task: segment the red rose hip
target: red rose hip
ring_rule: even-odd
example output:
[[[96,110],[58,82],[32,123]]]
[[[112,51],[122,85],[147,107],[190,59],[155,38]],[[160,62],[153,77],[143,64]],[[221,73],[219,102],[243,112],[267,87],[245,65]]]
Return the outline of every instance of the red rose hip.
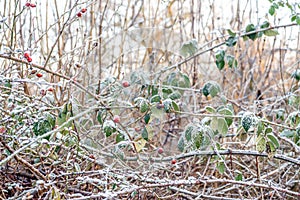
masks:
[[[82,15],[82,13],[80,11],[78,14],[77,12],[77,17],[81,17]]]
[[[115,115],[113,118],[113,121],[116,123],[120,123],[120,116],[119,115]]]
[[[38,73],[35,75],[39,78],[41,78],[43,75],[44,74]]]
[[[122,83],[123,87],[129,87],[130,85],[131,84],[127,81],[123,81]]]
[[[174,164],[172,165],[176,164],[177,160],[176,162],[176,159],[172,159],[171,164]]]
[[[164,152],[163,148],[158,148],[158,153],[161,154]]]

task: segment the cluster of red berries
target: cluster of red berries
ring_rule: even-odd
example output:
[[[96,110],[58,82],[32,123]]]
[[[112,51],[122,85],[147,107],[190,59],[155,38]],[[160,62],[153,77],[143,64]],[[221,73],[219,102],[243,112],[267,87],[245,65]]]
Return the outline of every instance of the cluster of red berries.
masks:
[[[24,56],[28,62],[32,62],[32,59],[29,52],[26,52],[25,51]]]
[[[83,13],[84,14],[87,10],[86,8],[83,8],[80,10],[81,11],[77,13],[77,17],[81,17]]]
[[[41,73],[37,73],[37,70],[31,70],[30,74],[33,75],[34,74],[39,78],[43,77],[43,74]]]
[[[36,4],[28,2],[26,2],[25,6],[28,7],[35,8],[36,6]]]

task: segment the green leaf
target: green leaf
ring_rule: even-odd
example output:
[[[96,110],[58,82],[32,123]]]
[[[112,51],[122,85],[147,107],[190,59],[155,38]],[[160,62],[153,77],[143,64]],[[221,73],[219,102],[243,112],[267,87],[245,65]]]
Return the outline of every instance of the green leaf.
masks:
[[[101,126],[102,124],[103,126],[104,120],[106,117],[106,110],[99,110],[97,114],[97,119]]]
[[[242,181],[243,180],[243,176],[240,172],[235,178],[236,181]]]
[[[147,101],[146,100],[142,100],[140,103],[140,112],[143,113],[147,112],[149,110],[149,106]]]
[[[181,96],[180,92],[176,91],[172,93],[167,97],[170,98],[172,100],[180,99],[181,97]]]
[[[183,152],[185,148],[184,138],[181,136],[179,139],[177,146],[180,151]]]
[[[107,137],[111,136],[115,131],[116,133],[116,128],[112,125],[114,124],[109,121],[105,121],[108,122],[104,124],[104,128],[103,129],[106,136]]]
[[[236,33],[229,29],[227,29],[228,34],[232,37],[235,37],[236,35]]]
[[[116,139],[116,143],[118,143],[125,140],[125,136],[123,134],[119,133],[118,135],[117,133]]]
[[[249,24],[246,28],[246,33],[251,32],[256,30],[255,26],[253,25],[255,24]],[[257,33],[252,33],[254,34],[247,35],[247,37],[254,41],[257,37]]]
[[[151,140],[153,137],[153,133],[154,131],[151,125],[146,125],[142,133],[142,138],[146,140],[147,141]]]
[[[242,126],[247,133],[249,129],[255,124],[255,119],[256,121],[254,114],[250,113],[245,113],[242,118],[241,122]]]
[[[212,113],[216,113],[216,111],[213,107],[209,106],[206,106],[205,109],[207,112]]]
[[[293,72],[292,77],[292,78],[296,79],[298,82],[300,79],[300,70],[298,69],[297,69]]]
[[[300,16],[299,14],[296,18],[296,22],[299,26],[300,24]]]
[[[190,124],[190,125],[187,126],[184,132],[184,135],[187,141],[191,141],[192,137],[192,132],[194,131],[195,127],[196,126],[194,126]]]
[[[204,137],[202,131],[197,131],[193,132],[192,136],[192,140],[194,148],[197,149],[201,148],[203,144]]]
[[[228,126],[226,121],[225,118],[218,117],[214,117],[211,122],[211,128],[215,131],[216,131],[221,134],[224,135],[226,135],[228,131]]]
[[[163,101],[164,109],[167,113],[171,111],[172,105],[172,100],[171,99],[167,99]]]
[[[212,84],[208,82],[208,83],[205,84],[202,90],[203,95],[207,97],[210,93],[210,88]]]
[[[262,29],[267,28],[271,25],[270,24],[268,21],[264,21],[262,25],[259,27]]]
[[[227,108],[223,108],[219,110],[218,109],[218,113],[223,115],[232,116],[233,115],[232,111]],[[228,127],[233,123],[233,119],[229,117],[225,117],[226,122],[228,126]]]
[[[221,61],[224,60],[225,55],[225,51],[223,50],[218,50],[215,55],[217,61]]]
[[[265,134],[272,133],[273,131],[274,130],[270,127],[267,127],[265,130]]]
[[[225,165],[223,161],[219,161],[218,160],[217,165],[216,167],[219,172],[219,173],[223,174],[225,171]]]
[[[42,135],[50,131],[54,128],[53,119],[55,123],[55,120],[53,116],[52,119],[49,115],[47,120],[47,118],[45,119],[41,119],[38,121],[33,123],[33,128],[32,130],[35,135],[38,136]],[[47,140],[51,139],[50,138],[50,136],[44,138]]]
[[[184,56],[185,57],[193,55],[198,49],[198,45],[196,40],[194,39],[191,40],[183,44],[180,50],[180,54]]]
[[[279,35],[278,31],[276,30],[267,30],[263,31],[264,35],[269,36],[274,36]]]
[[[157,105],[155,105],[151,107],[151,117],[156,118],[160,120],[163,120],[165,115],[165,111],[163,109],[159,109],[155,106]]]
[[[216,61],[217,68],[220,70],[222,70],[223,69],[225,65],[225,61],[223,60],[221,61]]]
[[[259,136],[262,132],[263,133],[264,128],[265,128],[264,124],[260,119],[257,124],[257,133]]]
[[[221,90],[221,89],[218,83],[213,81],[210,81],[206,82],[202,90],[203,95],[207,96],[210,95],[213,97],[215,97]]]
[[[175,101],[172,101],[172,106],[174,110],[174,111],[179,112],[180,111],[180,107],[178,105]]]
[[[297,16],[296,14],[291,17],[291,22],[294,22],[296,20]]]
[[[152,103],[156,102],[160,102],[161,98],[159,95],[155,95],[151,97],[150,102]]]
[[[265,151],[266,147],[266,138],[265,140],[264,136],[260,135],[257,137],[256,146],[256,150],[260,152],[260,153],[264,151]]]
[[[235,56],[229,55],[227,55],[226,58],[228,65],[231,69],[233,67],[236,68],[237,66],[237,60],[233,57]]]
[[[150,114],[146,114],[144,117],[144,120],[146,124],[148,124],[150,120]]]
[[[272,133],[268,133],[270,134],[267,134],[268,139],[273,143],[276,148],[279,148],[280,145],[278,140],[276,136]]]
[[[145,126],[142,132],[142,137],[144,140],[148,141],[148,132],[146,127]]]
[[[225,42],[226,45],[230,47],[232,47],[236,45],[238,38],[233,36],[230,36]]]
[[[275,13],[275,7],[272,5],[269,9],[269,13],[272,17]]]

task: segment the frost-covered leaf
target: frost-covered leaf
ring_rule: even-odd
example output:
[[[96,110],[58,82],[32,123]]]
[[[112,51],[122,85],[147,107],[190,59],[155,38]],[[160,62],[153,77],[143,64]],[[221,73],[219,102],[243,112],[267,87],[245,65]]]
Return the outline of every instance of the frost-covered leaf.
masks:
[[[205,109],[207,112],[212,113],[216,113],[216,111],[213,107],[209,106],[206,106]]]
[[[257,137],[256,144],[256,150],[260,152],[264,152],[266,148],[266,140],[264,136],[260,135]]]
[[[218,113],[223,115],[232,116],[233,115],[232,111],[227,108],[223,108],[219,110],[218,109]],[[233,119],[229,117],[225,117],[226,122],[228,126],[228,127],[233,123]]]
[[[206,96],[211,95],[211,97],[215,97],[221,90],[221,89],[220,85],[216,82],[212,81],[207,81],[209,82],[206,82],[202,90],[203,95]]]
[[[184,138],[182,135],[179,139],[178,144],[177,146],[180,151],[183,152],[185,148],[185,143]]]
[[[204,140],[203,132],[201,131],[196,131],[192,133],[192,142],[195,149],[197,149],[201,148]]]
[[[180,99],[181,97],[181,96],[180,92],[176,91],[175,91],[169,95],[168,98],[170,98],[172,100]]]
[[[145,100],[141,100],[139,107],[140,105],[140,112],[143,113],[147,112],[149,109],[149,105],[147,101]]]
[[[215,131],[216,131],[221,134],[223,135],[227,134],[228,130],[228,126],[226,121],[225,118],[217,117],[213,117],[215,118],[212,118],[211,124],[211,128]]]
[[[191,141],[192,137],[192,133],[195,128],[196,130],[196,127],[194,125],[190,124],[188,125],[187,125],[184,131],[184,135],[187,141]]]
[[[147,142],[145,139],[141,138],[140,138],[135,141],[134,142],[135,147],[138,153],[139,152],[145,147],[145,146]]]
[[[225,42],[226,45],[230,47],[232,47],[236,45],[238,38],[234,36],[230,36]]]
[[[161,98],[159,95],[155,95],[151,97],[150,102],[152,103],[156,102],[160,102]]]
[[[248,131],[248,130],[256,124],[257,120],[257,119],[253,113],[247,112],[245,113],[244,113],[242,118],[241,121],[242,126],[247,133]]]
[[[113,121],[109,120],[108,120],[104,122],[103,126],[103,130],[105,134],[106,137],[108,137],[112,135],[112,134],[116,132],[115,123]]]
[[[184,56],[185,57],[193,55],[198,49],[198,45],[196,40],[194,39],[191,40],[183,44],[180,50],[180,54]]]

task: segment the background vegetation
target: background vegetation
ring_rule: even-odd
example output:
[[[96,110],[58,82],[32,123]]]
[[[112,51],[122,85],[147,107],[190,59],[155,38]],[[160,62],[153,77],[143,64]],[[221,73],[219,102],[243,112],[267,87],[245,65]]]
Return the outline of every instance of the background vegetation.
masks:
[[[271,0],[267,1],[249,0],[242,1],[188,0],[130,0],[126,1],[110,0],[29,1],[19,0],[5,0],[0,2],[0,69],[1,111],[0,126],[0,199],[7,199],[172,199],[298,199],[300,195],[300,139],[299,85],[300,75],[299,44],[300,4],[295,1]]]

